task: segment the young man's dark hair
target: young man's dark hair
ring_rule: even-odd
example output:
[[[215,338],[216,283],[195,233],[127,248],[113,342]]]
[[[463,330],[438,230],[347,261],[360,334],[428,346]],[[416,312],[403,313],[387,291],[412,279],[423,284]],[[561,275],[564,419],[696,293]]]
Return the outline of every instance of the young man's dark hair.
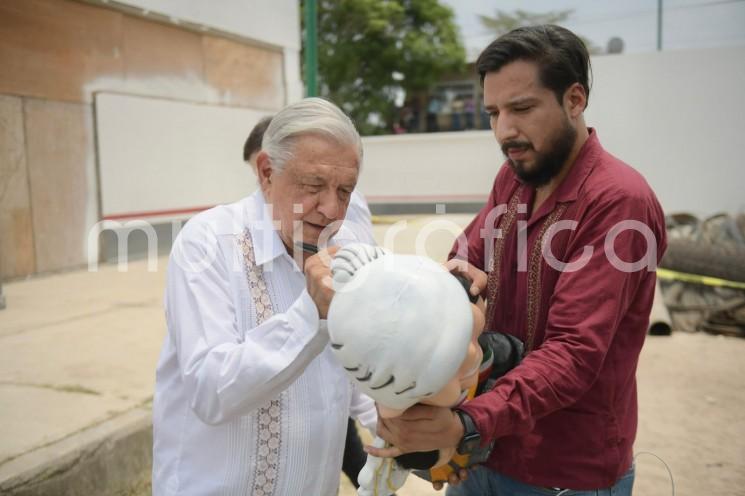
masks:
[[[245,162],[248,162],[253,154],[261,150],[263,136],[271,121],[273,116],[266,116],[261,119],[254,127],[251,131],[244,145],[243,152],[243,158]]]
[[[589,54],[585,45],[580,38],[570,31],[562,27],[554,25],[539,25],[515,29],[493,41],[481,54],[476,63],[482,84],[487,73],[499,71],[503,66],[518,60],[537,62],[539,69],[539,76],[543,85],[554,92],[560,104],[566,89],[576,82],[583,86],[588,100],[590,91],[590,63]]]

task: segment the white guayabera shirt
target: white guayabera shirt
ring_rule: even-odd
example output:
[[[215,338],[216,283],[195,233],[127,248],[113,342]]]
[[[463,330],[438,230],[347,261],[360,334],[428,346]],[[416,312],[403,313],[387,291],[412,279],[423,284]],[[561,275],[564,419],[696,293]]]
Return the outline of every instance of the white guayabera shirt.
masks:
[[[338,490],[347,420],[350,415],[374,432],[377,417],[372,400],[356,391],[330,352],[327,331],[306,289],[306,279],[276,233],[261,191],[241,201],[202,212],[187,223],[175,244],[169,262],[165,302],[168,331],[158,364],[153,409],[154,434],[153,495],[335,495]]]

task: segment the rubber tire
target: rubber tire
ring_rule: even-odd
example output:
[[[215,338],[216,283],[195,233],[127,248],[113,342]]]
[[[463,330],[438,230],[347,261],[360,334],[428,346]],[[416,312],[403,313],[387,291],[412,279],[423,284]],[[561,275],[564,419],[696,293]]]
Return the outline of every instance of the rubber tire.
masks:
[[[660,264],[661,267],[690,274],[714,277],[737,282],[745,282],[745,246],[737,244],[712,244],[704,242],[679,239],[670,239],[668,243],[668,248]]]

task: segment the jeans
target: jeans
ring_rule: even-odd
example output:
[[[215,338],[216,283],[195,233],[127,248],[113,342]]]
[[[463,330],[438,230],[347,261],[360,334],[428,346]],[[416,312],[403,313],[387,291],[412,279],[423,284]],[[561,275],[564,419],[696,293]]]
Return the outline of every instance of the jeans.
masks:
[[[634,465],[623,475],[611,488],[588,490],[554,489],[528,485],[507,477],[482,466],[478,466],[469,470],[467,479],[456,486],[448,486],[446,496],[485,496],[489,495],[508,496],[631,496],[634,479]]]

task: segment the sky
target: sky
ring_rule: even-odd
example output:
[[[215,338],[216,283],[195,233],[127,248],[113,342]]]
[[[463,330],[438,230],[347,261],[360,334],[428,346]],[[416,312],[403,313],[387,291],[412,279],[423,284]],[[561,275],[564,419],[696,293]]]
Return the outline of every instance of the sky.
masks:
[[[604,49],[611,37],[621,37],[624,42],[624,53],[634,53],[655,51],[657,43],[657,0],[549,0],[441,0],[453,8],[470,60],[474,60],[478,54],[494,37],[480,22],[478,15],[494,16],[497,9],[510,12],[520,9],[531,12],[545,12],[571,9],[575,11],[564,26],[589,39],[596,45]],[[745,45],[745,0],[663,0],[663,50],[675,50],[730,45]]]

